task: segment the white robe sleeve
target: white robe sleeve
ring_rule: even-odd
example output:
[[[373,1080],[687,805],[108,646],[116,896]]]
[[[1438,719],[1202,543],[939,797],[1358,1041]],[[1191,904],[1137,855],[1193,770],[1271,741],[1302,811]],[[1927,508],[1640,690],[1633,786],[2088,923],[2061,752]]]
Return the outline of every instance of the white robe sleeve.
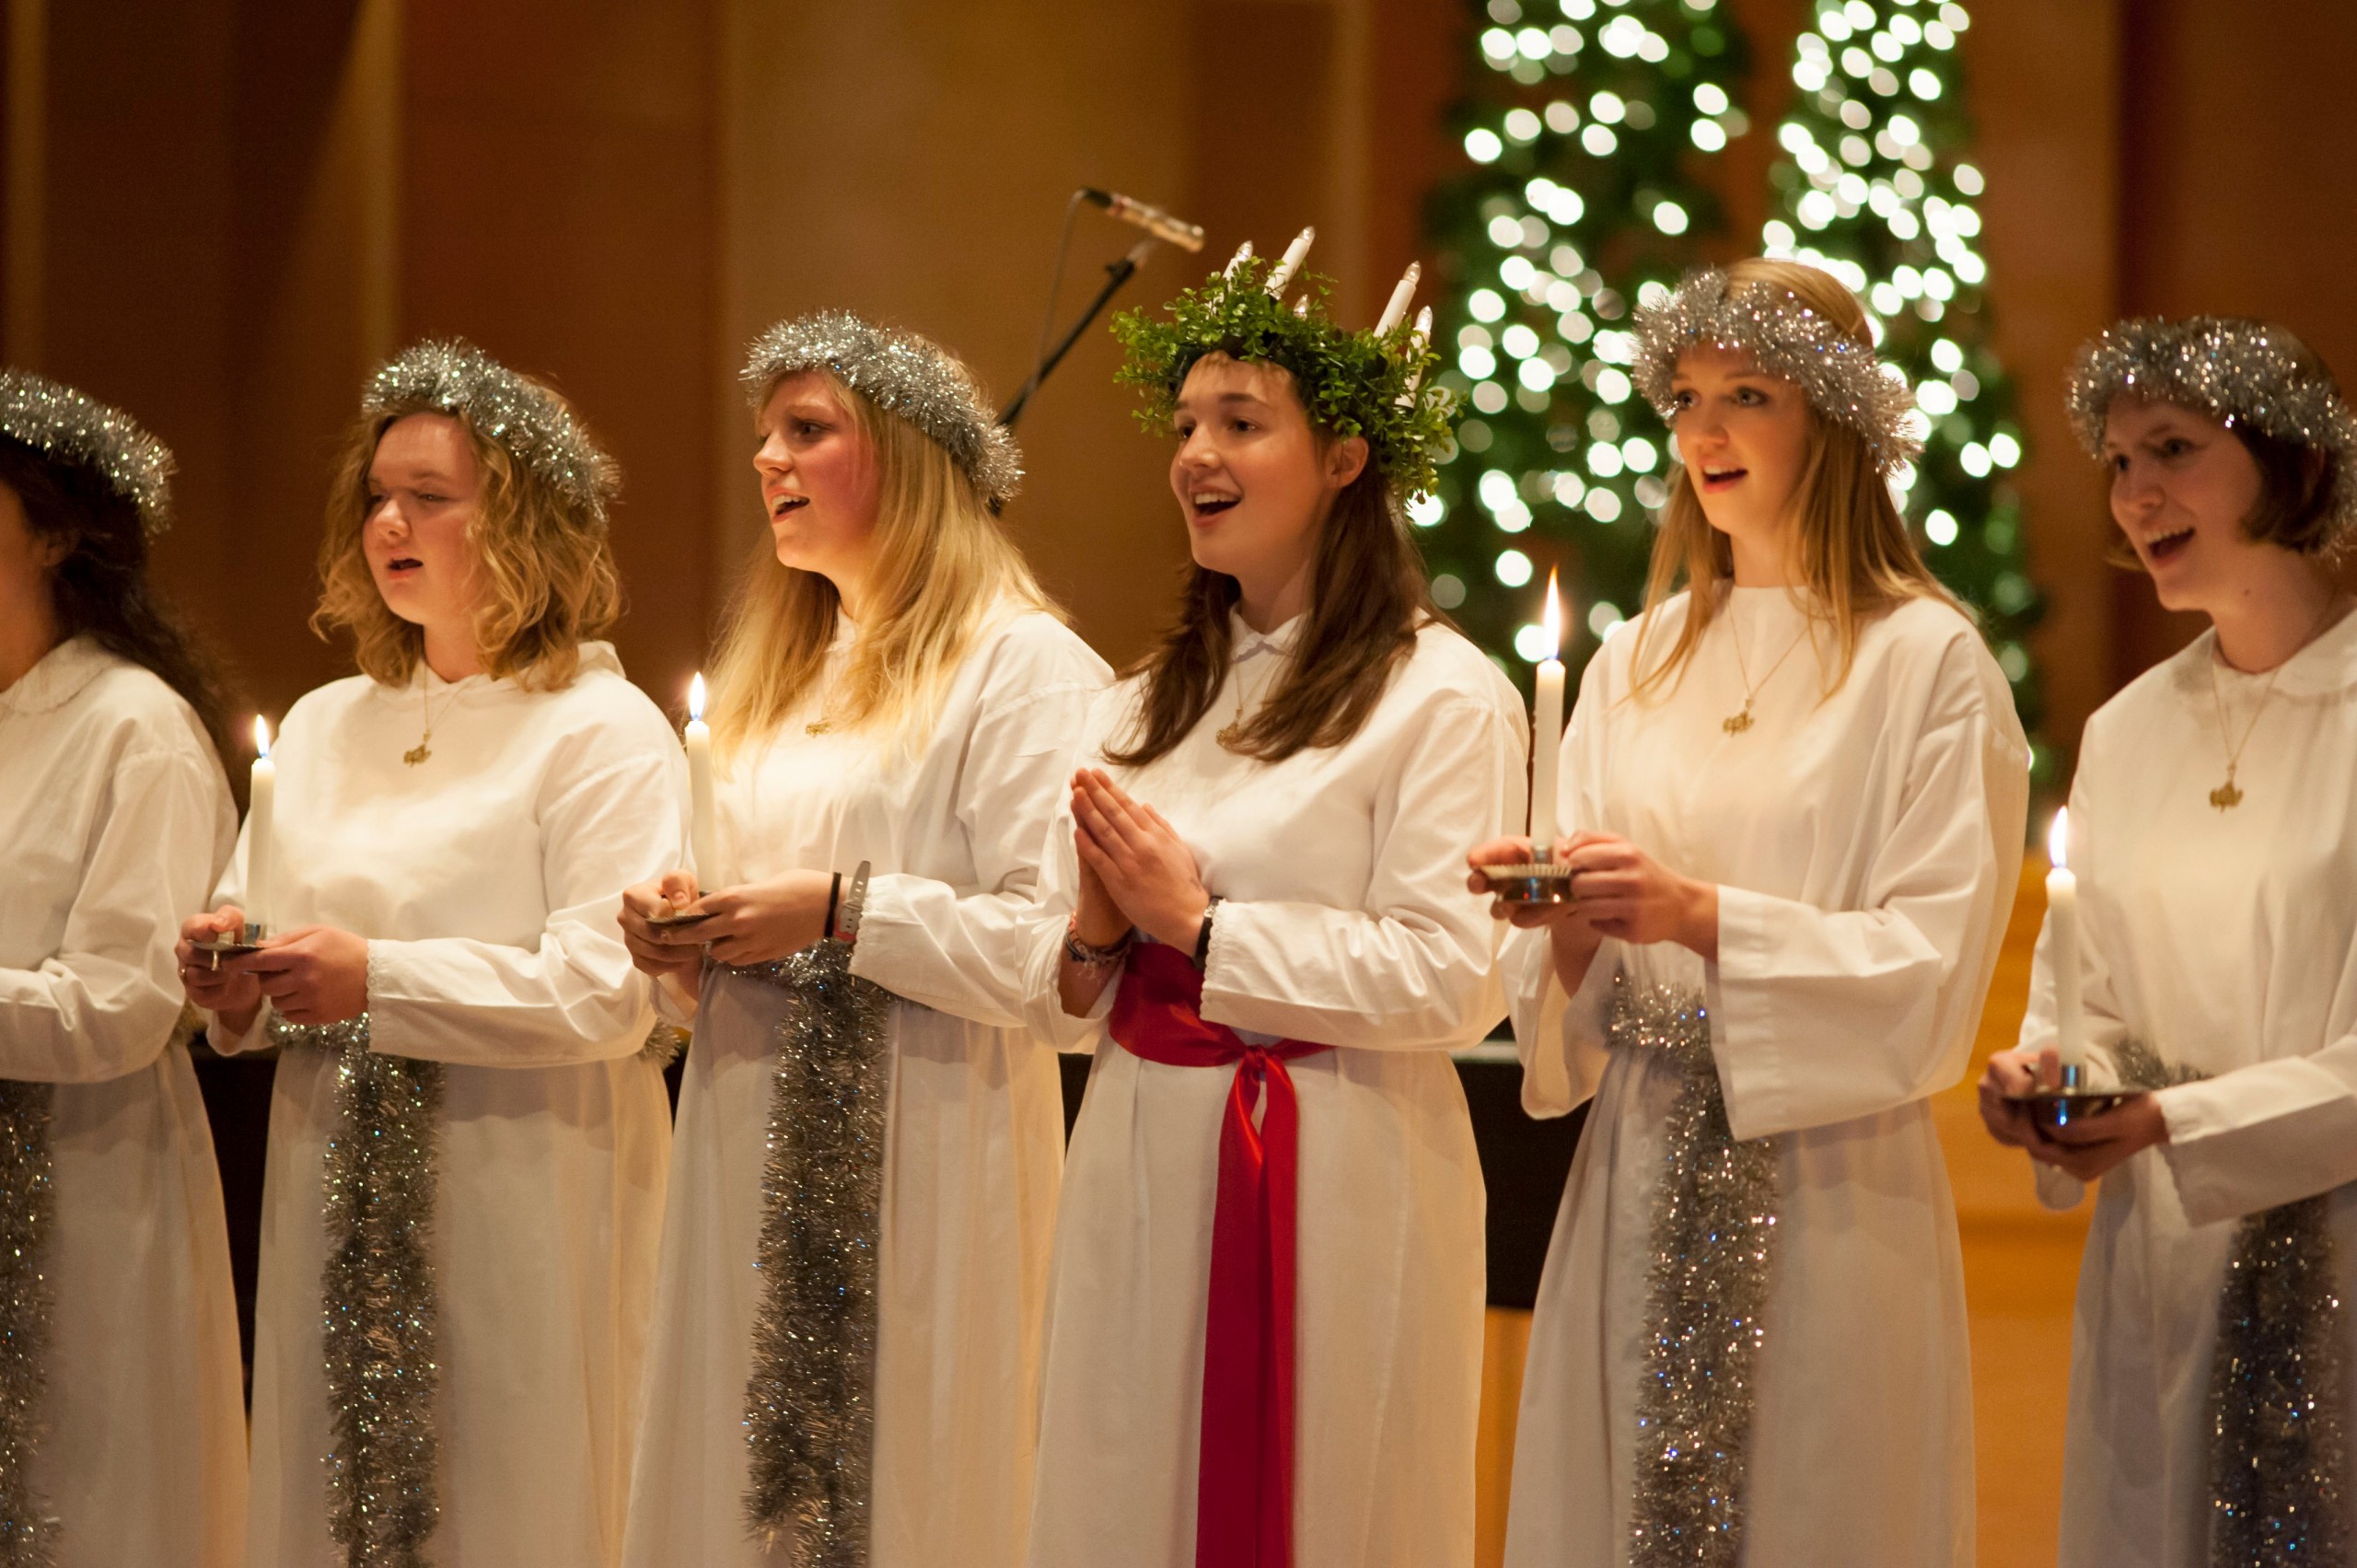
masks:
[[[2163,1089],[2155,1095],[2170,1136],[2160,1149],[2175,1179],[2187,1221],[2200,1225],[2233,1219],[2329,1191],[2357,1179],[2357,1035],[2343,1035],[2304,1055],[2297,1041],[2281,1041],[2283,1053],[2200,1081]],[[2341,984],[2351,983],[2345,960]]]
[[[2027,789],[2026,761],[1970,662],[1980,650],[1956,644],[1943,661],[1910,754],[1893,770],[1899,798],[1886,838],[1873,850],[1861,908],[1839,911],[1732,887],[1720,888],[1719,958],[1705,968],[1713,1046],[1733,1134],[1745,1139],[1858,1119],[1922,1098],[1956,1081],[1965,1065],[2020,865]]]
[[[222,781],[192,757],[159,750],[132,754],[116,762],[98,819],[59,951],[34,969],[0,969],[0,1077],[36,1082],[88,1083],[119,1077],[149,1065],[168,1044],[184,1003],[173,957],[180,921],[202,907],[226,819]]]
[[[1622,961],[1623,943],[1606,937],[1593,958],[1576,994],[1567,996],[1554,970],[1550,935],[1543,930],[1516,930],[1506,935],[1500,958],[1523,1073],[1521,1100],[1527,1113],[1539,1118],[1563,1116],[1595,1095],[1608,1058],[1606,1042],[1613,978]],[[1605,717],[1613,703],[1609,659],[1600,655],[1589,661],[1561,749],[1558,789],[1558,822],[1565,834],[1601,826],[1597,792],[1605,754]]]
[[[1038,933],[1043,923],[1060,930],[1072,899],[1061,878],[1043,878],[1042,862],[1056,852],[1051,837],[1068,790],[1094,686],[1072,680],[1046,687],[978,717],[969,742],[953,807],[971,846],[979,886],[963,891],[939,880],[906,874],[880,875],[872,878],[852,960],[852,971],[913,1003],[997,1028],[1023,1028]]]
[[[1437,702],[1400,747],[1399,763],[1374,805],[1374,867],[1364,908],[1352,910],[1282,900],[1223,901],[1213,920],[1203,984],[1202,1017],[1213,1022],[1308,1042],[1370,1049],[1442,1049],[1485,1033],[1505,1012],[1485,901],[1466,890],[1465,850],[1518,820],[1526,741],[1498,706],[1468,697]]]
[[[681,864],[679,759],[642,751],[569,784],[540,812],[545,899],[552,911],[534,947],[459,937],[369,941],[370,1049],[383,1054],[476,1065],[544,1067],[622,1058],[641,1050],[654,1016],[648,981],[633,968],[617,925],[621,889]]]

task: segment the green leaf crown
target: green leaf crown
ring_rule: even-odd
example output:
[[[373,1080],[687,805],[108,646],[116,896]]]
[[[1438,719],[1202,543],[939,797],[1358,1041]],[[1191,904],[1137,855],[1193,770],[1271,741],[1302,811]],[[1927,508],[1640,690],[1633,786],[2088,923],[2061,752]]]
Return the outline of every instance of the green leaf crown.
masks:
[[[1120,313],[1111,324],[1128,356],[1116,380],[1141,389],[1140,424],[1153,434],[1170,431],[1180,389],[1195,363],[1211,354],[1274,365],[1288,370],[1312,423],[1335,437],[1364,436],[1372,462],[1399,503],[1434,487],[1436,460],[1454,444],[1450,427],[1460,408],[1450,393],[1431,380],[1440,358],[1405,321],[1382,333],[1343,329],[1326,313],[1332,281],[1316,273],[1298,274],[1306,310],[1299,312],[1266,288],[1267,262],[1260,257],[1246,257],[1197,287],[1184,290],[1167,307],[1167,320],[1156,319],[1142,308]]]

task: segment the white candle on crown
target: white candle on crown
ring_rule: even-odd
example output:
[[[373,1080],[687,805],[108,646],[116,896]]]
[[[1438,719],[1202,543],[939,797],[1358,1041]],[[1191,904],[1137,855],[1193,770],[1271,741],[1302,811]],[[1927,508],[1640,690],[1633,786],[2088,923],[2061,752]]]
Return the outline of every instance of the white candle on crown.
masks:
[[[710,730],[702,717],[706,696],[704,678],[697,671],[691,681],[689,699],[690,718],[685,727],[683,744],[689,767],[691,812],[690,846],[700,891],[710,892],[723,885],[716,846],[716,818]]]
[[[1411,261],[1394,289],[1375,330],[1378,337],[1389,331],[1404,319],[1421,277],[1421,263]]]
[[[257,755],[251,768],[247,828],[247,856],[243,910],[248,923],[266,927],[271,918],[270,889],[274,814],[275,763],[271,754],[271,735],[266,720],[257,714],[252,726]],[[232,939],[243,940],[243,933],[231,933]]]
[[[1542,625],[1548,655],[1538,666],[1534,710],[1532,789],[1529,813],[1529,831],[1537,860],[1550,860],[1558,828],[1557,799],[1566,670],[1560,658],[1562,617],[1556,572],[1550,570]]]
[[[1252,242],[1248,238],[1241,243],[1237,250],[1224,270],[1223,278],[1232,279],[1243,263],[1254,254]]]
[[[1307,226],[1301,231],[1288,247],[1277,266],[1270,275],[1266,285],[1268,294],[1281,297],[1314,242],[1316,232],[1314,226]]]
[[[1413,327],[1413,352],[1420,356],[1430,345],[1433,317],[1429,306],[1419,309]],[[1413,407],[1416,393],[1422,383],[1422,371],[1411,374],[1405,391],[1395,401],[1398,406]]]
[[[2068,820],[2066,808],[2057,810],[2049,836],[2050,869],[2046,883],[2048,904],[2047,916],[2057,1031],[2056,1048],[2061,1066],[2083,1066],[2086,1053],[2076,879],[2068,866]]]

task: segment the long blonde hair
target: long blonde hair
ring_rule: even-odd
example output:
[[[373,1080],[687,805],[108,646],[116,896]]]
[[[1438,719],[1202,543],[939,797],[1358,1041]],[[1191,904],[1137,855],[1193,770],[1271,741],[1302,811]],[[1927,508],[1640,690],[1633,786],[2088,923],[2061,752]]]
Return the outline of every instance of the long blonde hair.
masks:
[[[570,503],[533,464],[518,462],[502,443],[482,433],[467,416],[418,410],[458,421],[479,466],[480,490],[466,536],[474,548],[483,593],[474,614],[474,639],[484,671],[495,679],[514,678],[523,686],[559,691],[571,683],[578,669],[579,643],[606,630],[621,611],[622,593],[606,523],[581,505]],[[424,656],[424,629],[397,616],[386,603],[368,569],[364,542],[370,505],[369,473],[381,436],[393,424],[414,413],[362,414],[349,429],[332,479],[319,565],[322,594],[308,621],[316,634],[349,632],[360,671],[387,685],[405,686]],[[564,408],[559,395],[540,382],[517,377]],[[599,480],[610,491],[616,482],[609,459]]]
[[[867,613],[839,688],[829,694],[830,725],[888,731],[898,742],[911,743],[929,733],[961,661],[996,614],[1010,607],[1061,615],[973,484],[939,444],[821,369],[822,376],[872,447],[879,478]],[[841,610],[840,594],[825,575],[781,564],[765,532],[747,565],[715,656],[709,714],[715,749],[722,756],[778,729],[818,687]]]
[[[1839,656],[1828,692],[1839,689],[1852,668],[1862,626],[1907,599],[1924,598],[1957,602],[1925,565],[1862,436],[1810,407],[1805,460],[1790,503],[1794,565],[1815,617],[1833,630]],[[1710,525],[1682,462],[1672,476],[1648,570],[1643,617],[1632,652],[1631,696],[1652,696],[1676,687],[1711,624],[1724,611],[1734,577],[1729,538]],[[1734,293],[1767,288],[1789,294],[1865,345],[1872,334],[1863,308],[1848,288],[1824,270],[1794,261],[1752,257],[1725,268]],[[1689,592],[1688,613],[1664,656],[1648,667],[1647,642],[1659,634],[1659,608],[1682,587]]]

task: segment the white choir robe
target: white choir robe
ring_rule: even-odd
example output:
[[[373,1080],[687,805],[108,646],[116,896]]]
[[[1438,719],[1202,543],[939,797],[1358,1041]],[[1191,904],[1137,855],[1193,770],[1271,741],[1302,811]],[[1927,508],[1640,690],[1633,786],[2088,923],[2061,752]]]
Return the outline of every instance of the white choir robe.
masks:
[[[1052,825],[1068,795],[1084,715],[1110,672],[1078,636],[1050,614],[1012,613],[986,631],[958,670],[932,730],[911,748],[853,729],[807,734],[815,706],[734,760],[716,781],[717,846],[728,883],[761,880],[793,870],[872,871],[852,970],[888,991],[889,1090],[881,1222],[868,1562],[878,1568],[1010,1568],[1021,1559],[1036,1420],[1038,1340],[1062,1151],[1061,1081],[1053,1047],[1025,1028],[1025,958]],[[790,1561],[759,1550],[747,1531],[747,1392],[761,1276],[755,1271],[777,1036],[787,993],[761,979],[710,976],[686,1061],[626,1560],[634,1568],[726,1568]],[[829,656],[830,673],[849,657],[855,629],[842,621]]]
[[[1204,972],[1202,1016],[1260,1041],[1283,1038],[1339,1047],[1286,1063],[1300,1099],[1293,1560],[1304,1568],[1463,1568],[1473,1551],[1475,1441],[1485,1300],[1484,1194],[1466,1103],[1449,1051],[1480,1040],[1504,1012],[1486,900],[1466,891],[1466,851],[1521,822],[1527,715],[1505,677],[1455,630],[1427,626],[1354,738],[1270,764],[1228,752],[1215,733],[1264,703],[1303,628],[1298,617],[1265,637],[1235,621],[1233,662],[1211,710],[1174,751],[1143,768],[1109,767],[1123,790],[1159,811],[1192,848],[1207,889],[1220,895]],[[1194,1559],[1202,1386],[1218,1146],[1234,1071],[1149,1063],[1106,1040],[1098,1047],[1068,1157],[1051,1299],[1030,1562],[1039,1568],[1191,1568]],[[1109,691],[1088,726],[1092,755],[1126,739],[1139,682]],[[1055,1004],[1059,929],[1034,947],[1034,996],[1074,1041],[1094,1038]],[[1094,1011],[1109,1011],[1119,974]],[[1060,875],[1074,876],[1068,841]]]
[[[2224,1266],[2240,1217],[2327,1191],[2341,1300],[2357,1298],[2357,616],[2348,616],[2282,666],[2236,770],[2244,801],[2222,812],[2208,798],[2225,778],[2211,633],[2138,679],[2089,719],[2072,792],[2070,863],[2078,878],[2083,986],[2093,1077],[2111,1082],[2110,1043],[2139,1039],[2168,1063],[2209,1076],[2157,1093],[2170,1141],[2135,1156],[2103,1179],[2083,1262],[2073,1334],[2060,1560],[2069,1568],[2207,1568],[2209,1383]],[[2021,1045],[2041,1049],[2055,1040],[2050,950],[2042,933]],[[2267,679],[2218,667],[2216,683],[2236,738],[2250,723]],[[2053,1167],[2038,1166],[2040,1196],[2058,1208],[2076,1204],[2083,1186]],[[2357,1332],[2343,1310],[2343,1377],[2357,1379]]]
[[[201,908],[233,841],[236,819],[222,766],[192,710],[155,675],[79,637],[55,647],[0,696],[0,1077],[54,1085],[50,1138],[54,1210],[44,1269],[52,1286],[46,1376],[32,1476],[61,1525],[54,1561],[63,1568],[234,1568],[242,1556],[247,1464],[238,1335],[220,1185],[205,1112],[189,1054],[176,1033],[184,1001],[173,955],[181,920]]]
[[[585,643],[577,679],[555,691],[480,675],[447,683],[424,666],[400,689],[355,676],[313,691],[288,711],[279,737],[270,912],[274,932],[327,924],[367,938],[371,1051],[446,1064],[438,1137],[438,1199],[429,1243],[436,1284],[440,1518],[429,1546],[436,1568],[595,1568],[619,1560],[668,1164],[670,1113],[659,1067],[640,1054],[655,1021],[651,984],[633,969],[617,926],[621,890],[679,864],[685,837],[685,766],[678,738],[603,643]],[[326,1457],[333,1446],[322,1345],[323,1150],[339,1125],[332,1054],[306,1047],[278,1058],[266,1170],[253,1392],[250,1568],[310,1568],[343,1559],[328,1536]],[[244,838],[215,901],[243,904]],[[431,701],[430,757],[405,764]],[[215,1042],[247,1050],[268,1043],[261,1021],[241,1040]]]
[[[1594,1096],[1539,1286],[1518,1423],[1505,1561],[1515,1568],[1604,1568],[1625,1562],[1630,1544],[1638,1393],[1646,1342],[1648,1237],[1676,1079],[1667,1068],[1606,1051],[1612,976],[1689,986],[1705,994],[1715,1068],[1736,1138],[1774,1137],[1781,1193],[1743,1505],[1745,1562],[1841,1568],[1972,1563],[1973,1466],[1965,1295],[1954,1208],[1926,1098],[1960,1079],[2019,877],[2027,791],[2027,749],[2003,678],[1968,621],[1943,602],[1912,599],[1862,628],[1847,680],[1825,696],[1838,656],[1829,630],[1810,643],[1804,609],[1782,588],[1738,588],[1667,696],[1631,697],[1635,625],[1610,637],[1588,666],[1562,756],[1562,828],[1620,835],[1675,872],[1719,886],[1719,959],[1708,965],[1684,947],[1604,941],[1575,996],[1556,982],[1544,932],[1516,933],[1506,954],[1530,1111],[1556,1115]],[[1762,673],[1748,730],[1726,732],[1747,696],[1731,635],[1739,625],[1748,668]],[[1687,610],[1683,594],[1664,604],[1647,660],[1663,658]]]

